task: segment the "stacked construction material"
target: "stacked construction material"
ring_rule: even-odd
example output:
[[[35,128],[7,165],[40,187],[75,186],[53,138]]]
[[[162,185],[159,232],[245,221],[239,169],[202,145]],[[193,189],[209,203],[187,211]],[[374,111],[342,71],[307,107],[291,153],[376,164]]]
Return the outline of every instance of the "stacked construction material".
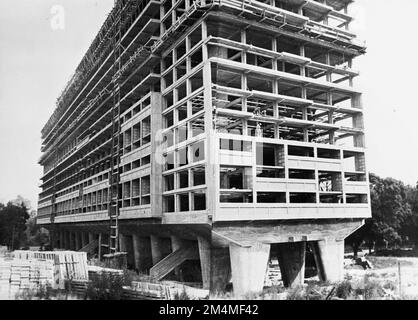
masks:
[[[62,251],[14,251],[12,256],[22,261],[48,261],[52,266],[52,279],[51,284],[53,288],[57,288],[64,289],[66,280],[73,280],[88,281],[87,256],[86,252]],[[41,283],[43,283],[44,277],[40,276]]]
[[[184,293],[192,299],[206,299],[209,295],[209,290],[193,287],[172,281],[166,281],[154,283],[143,281],[132,281],[131,287],[124,287],[124,295],[126,299],[135,300],[153,299],[160,300],[174,300],[176,296],[180,296]]]
[[[54,265],[53,261],[43,260],[25,260],[13,258],[9,258],[7,259],[2,259],[0,265],[0,297],[7,298],[14,298],[16,294],[25,289],[30,289],[35,290],[44,287],[50,286],[53,284],[54,276]]]

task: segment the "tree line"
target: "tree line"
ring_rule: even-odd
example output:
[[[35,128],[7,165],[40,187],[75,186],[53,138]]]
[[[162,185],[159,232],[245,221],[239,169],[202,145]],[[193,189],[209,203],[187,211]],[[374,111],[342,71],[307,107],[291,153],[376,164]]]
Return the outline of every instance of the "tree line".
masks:
[[[34,211],[30,212],[30,205],[28,201],[19,196],[18,199],[11,201],[6,204],[0,203],[0,246],[6,246],[11,250],[16,250],[23,247],[34,246],[42,246],[48,243],[48,237],[46,232],[40,227],[36,225],[36,212]]]
[[[365,244],[369,249],[376,248],[398,247],[404,245],[414,245],[418,243],[418,184],[414,186],[407,185],[401,181],[391,178],[383,178],[371,173],[369,177],[370,181],[370,187],[372,218],[366,220],[365,225],[347,238],[345,243],[353,247],[354,255],[356,256],[360,246]]]

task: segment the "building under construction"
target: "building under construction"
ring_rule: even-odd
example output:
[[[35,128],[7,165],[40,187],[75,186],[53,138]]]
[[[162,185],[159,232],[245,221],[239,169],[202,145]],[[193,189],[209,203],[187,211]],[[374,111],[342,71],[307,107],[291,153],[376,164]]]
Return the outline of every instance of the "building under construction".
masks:
[[[262,290],[269,258],[278,257],[283,281],[287,287],[304,282],[305,252],[313,252],[320,279],[337,282],[343,275],[344,239],[362,225],[365,218],[371,217],[368,178],[365,163],[365,149],[361,93],[355,86],[356,71],[352,60],[365,52],[365,47],[350,30],[350,0],[118,0],[58,101],[56,110],[42,130],[43,154],[40,163],[44,168],[39,199],[37,222],[50,230],[55,248],[87,251],[99,255],[127,252],[128,266],[154,278],[200,283],[213,293],[224,290],[230,279],[237,296]]]

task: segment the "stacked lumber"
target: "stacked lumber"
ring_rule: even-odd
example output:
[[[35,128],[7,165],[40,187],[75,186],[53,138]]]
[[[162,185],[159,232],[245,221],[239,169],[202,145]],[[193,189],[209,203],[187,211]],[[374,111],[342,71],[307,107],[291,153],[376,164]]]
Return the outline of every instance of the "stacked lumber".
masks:
[[[53,288],[57,288],[64,289],[66,280],[75,280],[88,281],[87,253],[83,252],[67,251],[27,251],[19,250],[12,253],[12,256],[23,261],[41,260],[52,262],[54,266],[53,271],[54,279],[53,284]]]
[[[2,259],[0,266],[0,296],[3,297],[13,298],[16,294],[25,289],[38,289],[42,287],[52,286],[54,279],[54,264],[52,261],[44,260],[24,260],[12,258],[10,259]]]
[[[124,296],[128,299],[140,300],[147,299],[169,300],[173,300],[175,296],[179,296],[184,292],[192,299],[206,299],[209,294],[209,290],[188,286],[183,284],[169,281],[155,283],[140,281],[133,281],[130,287],[124,287]]]

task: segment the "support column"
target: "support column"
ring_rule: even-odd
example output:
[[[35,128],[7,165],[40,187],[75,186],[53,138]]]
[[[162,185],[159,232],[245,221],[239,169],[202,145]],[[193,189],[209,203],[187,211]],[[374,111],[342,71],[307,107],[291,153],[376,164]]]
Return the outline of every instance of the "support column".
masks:
[[[161,238],[153,235],[151,235],[150,238],[151,243],[152,261],[153,265],[157,264],[157,263],[163,259],[169,254],[172,252],[171,249],[171,243],[170,239]]]
[[[119,235],[119,241],[120,251],[123,252],[127,252],[126,238],[121,232]]]
[[[98,240],[98,257],[99,261],[101,261],[102,253],[102,233],[99,233]]]
[[[140,237],[136,234],[132,234],[133,243],[134,259],[135,269],[142,273],[146,273],[151,268],[153,263],[152,258],[151,247],[150,238]]]
[[[64,236],[64,232],[62,229],[59,233],[60,237],[60,244],[59,248],[61,249],[65,249]]]
[[[338,282],[344,280],[344,271],[343,267],[344,261],[344,241],[338,241],[334,239],[328,239],[326,240],[319,241],[313,244],[313,249],[315,260],[317,267],[320,280],[325,281],[334,282]]]
[[[210,267],[210,296],[216,295],[219,293],[224,293],[229,280],[231,276],[231,264],[230,253],[229,248],[214,248],[212,247],[210,251],[210,264],[208,264]],[[203,276],[203,270],[202,273]]]
[[[69,233],[69,250],[73,251],[75,248],[75,241],[74,237],[75,235],[71,230]]]
[[[92,243],[94,240],[94,234],[90,232],[88,234],[88,239],[89,243]]]
[[[306,242],[297,242],[293,243],[287,243],[279,244],[278,249],[278,258],[283,282],[286,287],[295,287],[301,285],[303,285],[304,281],[305,268],[305,264]]]
[[[253,293],[260,293],[263,289],[267,268],[270,251],[270,245],[268,244],[259,243],[251,247],[242,247],[232,244],[229,245],[234,294],[237,297],[241,297]]]
[[[81,248],[80,245],[80,234],[79,232],[75,232],[74,234],[75,238],[75,251],[77,251]]]
[[[70,233],[68,231],[64,231],[64,249],[69,250],[70,248]]]
[[[198,243],[200,260],[202,279],[203,289],[210,289],[210,284],[211,262],[211,245],[209,241],[202,237],[198,237]]]
[[[88,244],[87,242],[86,235],[83,231],[81,234],[81,248],[83,248]]]

